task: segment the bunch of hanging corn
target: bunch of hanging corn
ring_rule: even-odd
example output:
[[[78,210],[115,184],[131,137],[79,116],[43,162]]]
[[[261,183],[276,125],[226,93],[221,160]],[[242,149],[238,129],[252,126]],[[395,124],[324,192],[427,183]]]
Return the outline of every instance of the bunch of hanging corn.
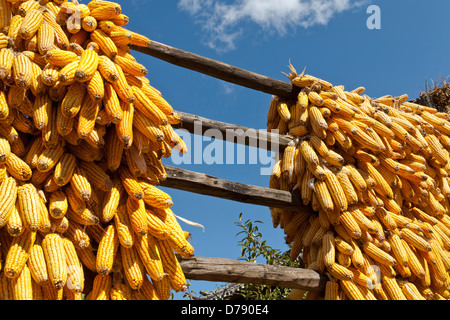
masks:
[[[409,102],[407,96],[385,96],[374,99],[366,95],[363,86],[349,92],[342,85],[335,86],[328,82],[303,73],[299,75],[291,65],[291,72],[288,76],[292,84],[301,88],[297,100],[286,100],[274,96],[268,112],[268,129],[293,136],[293,142],[281,153],[270,180],[270,187],[298,194],[306,209],[292,211],[270,208],[274,226],[283,228],[287,243],[291,244],[291,259],[301,256],[306,268],[315,270],[329,277],[325,292],[308,292],[306,299],[370,299],[383,300],[412,299],[450,299],[450,160],[450,116],[434,109]],[[303,297],[305,292],[293,290],[292,299]]]
[[[95,0],[86,5],[67,1],[0,0],[0,239],[1,247],[0,299],[168,299],[172,291],[186,290],[186,281],[175,253],[185,257],[193,256],[193,248],[170,208],[173,204],[171,197],[156,187],[166,176],[161,160],[173,151],[186,152],[186,146],[171,126],[180,121],[171,106],[149,82],[146,68],[131,55],[128,45],[147,46],[150,39],[124,28],[129,20],[118,3]]]

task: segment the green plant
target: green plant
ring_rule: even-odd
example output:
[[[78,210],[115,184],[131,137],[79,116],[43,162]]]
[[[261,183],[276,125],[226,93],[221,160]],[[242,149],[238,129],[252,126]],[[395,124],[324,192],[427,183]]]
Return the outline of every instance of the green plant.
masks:
[[[236,234],[237,236],[241,235],[243,238],[238,243],[241,247],[241,255],[238,259],[250,262],[255,262],[259,259],[263,259],[264,262],[269,265],[279,265],[293,267],[299,267],[299,262],[290,260],[289,251],[282,252],[280,249],[273,248],[264,240],[263,235],[260,231],[258,226],[264,222],[258,220],[252,221],[249,219],[244,221],[242,212],[239,216],[239,221],[235,223],[242,230]],[[245,284],[239,293],[245,300],[288,300],[291,289],[272,286],[262,285]]]
[[[253,221],[249,219],[243,221],[243,214],[240,212],[239,219],[235,224],[240,230],[235,236],[242,238],[237,243],[241,248],[241,256],[237,258],[242,261],[264,263],[270,265],[277,265],[293,267],[299,267],[299,262],[290,260],[289,250],[284,252],[279,249],[273,248],[268,244],[260,230],[259,227],[263,222],[258,220]],[[248,284],[226,284],[217,287],[214,291],[200,291],[201,296],[197,296],[194,291],[188,290],[183,296],[193,300],[200,299],[205,299],[226,300],[233,299],[256,300],[288,300],[291,289],[273,286]]]

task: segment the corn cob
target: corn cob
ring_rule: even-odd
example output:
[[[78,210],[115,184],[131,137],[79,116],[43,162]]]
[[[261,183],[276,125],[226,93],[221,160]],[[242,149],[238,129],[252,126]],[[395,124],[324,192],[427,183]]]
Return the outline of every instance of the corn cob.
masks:
[[[45,259],[44,252],[40,243],[35,243],[30,250],[30,255],[27,264],[29,268],[31,275],[33,279],[37,284],[42,285],[46,283],[49,279],[47,268],[46,260]]]
[[[110,292],[112,285],[112,277],[109,275],[105,275],[97,274],[94,279],[92,291],[87,295],[86,300],[109,300],[110,298]]]
[[[63,241],[60,235],[53,233],[48,233],[42,241],[42,247],[47,265],[49,277],[49,279],[56,290],[60,290],[65,286],[67,279],[67,265],[66,258],[64,250]]]
[[[6,277],[11,278],[15,278],[19,276],[25,266],[30,255],[30,251],[35,241],[36,237],[36,232],[32,232],[27,229],[19,236],[13,238],[5,259],[4,269],[4,273]]]
[[[90,80],[94,75],[98,67],[98,53],[90,48],[88,48],[82,52],[79,63],[77,69],[75,73],[75,78],[80,82],[85,82]]]
[[[141,288],[143,284],[144,278],[144,266],[134,246],[127,248],[123,246],[120,246],[121,256],[122,260],[123,268],[127,281],[131,288],[137,290]]]
[[[16,277],[11,280],[12,295],[14,300],[33,300],[32,277],[29,269],[26,264],[20,273],[20,275]]]
[[[119,240],[117,232],[114,225],[109,225],[106,229],[105,233],[102,238],[99,244],[97,253],[96,257],[96,268],[97,272],[101,275],[107,275],[111,272],[113,265],[114,258],[116,253],[119,248]]]

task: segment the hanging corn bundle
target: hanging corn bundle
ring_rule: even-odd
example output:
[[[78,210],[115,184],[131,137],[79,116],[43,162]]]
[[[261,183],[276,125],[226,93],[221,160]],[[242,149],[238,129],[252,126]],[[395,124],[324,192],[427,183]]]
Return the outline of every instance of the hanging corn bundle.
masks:
[[[173,202],[170,196],[156,186],[167,177],[161,159],[170,157],[172,151],[186,152],[186,146],[171,126],[181,121],[170,105],[146,77],[149,71],[131,55],[128,45],[147,46],[150,39],[124,28],[129,21],[119,4],[110,1],[94,0],[86,5],[67,1],[20,1],[0,0],[0,238],[2,262],[0,299],[89,299],[168,299],[173,291],[185,291],[186,280],[175,254],[187,257],[193,256],[193,249],[171,209]]]
[[[298,74],[292,66],[288,76],[292,84],[301,88],[296,101],[273,97],[267,119],[268,130],[275,130],[294,137],[294,142],[281,153],[270,180],[271,188],[293,192],[299,196],[304,205],[312,208],[314,213],[270,208],[274,227],[281,227],[291,248],[291,259],[301,258],[306,268],[315,270],[330,277],[324,293],[307,292],[306,299],[403,300],[450,299],[450,198],[449,177],[450,124],[448,114],[429,107],[410,102],[407,95],[372,98],[364,94],[366,88],[360,87],[350,91],[341,85],[335,85],[306,73]],[[306,292],[294,290],[291,298],[303,297]]]

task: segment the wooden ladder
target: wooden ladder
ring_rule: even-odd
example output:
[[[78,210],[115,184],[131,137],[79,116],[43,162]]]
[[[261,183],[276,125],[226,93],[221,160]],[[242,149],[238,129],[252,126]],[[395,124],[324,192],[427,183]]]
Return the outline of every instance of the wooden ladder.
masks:
[[[327,280],[324,275],[312,270],[273,265],[264,265],[229,259],[202,257],[195,257],[188,259],[178,257],[183,270],[187,279],[239,283],[249,283],[261,285],[268,285],[312,291],[323,291]],[[160,182],[161,186],[214,197],[250,204],[290,210],[307,211],[312,213],[312,209],[304,205],[298,195],[290,192],[229,181],[201,173],[178,168],[166,165],[167,179]],[[188,69],[238,85],[283,98],[296,98],[300,89],[287,82],[274,79],[208,58],[160,43],[152,41],[148,47],[141,47],[130,45],[131,49],[181,67]],[[249,139],[233,139],[241,132],[246,132],[249,128],[205,118],[179,111],[175,111],[181,118],[181,123],[173,127],[186,130],[192,134],[199,134],[195,128],[196,123],[201,123],[202,135],[209,129],[214,129],[220,131],[227,142],[249,145]],[[269,151],[280,152],[293,140],[292,136],[257,131],[257,147],[265,148]],[[232,130],[237,133],[232,138],[228,139],[227,130]]]

